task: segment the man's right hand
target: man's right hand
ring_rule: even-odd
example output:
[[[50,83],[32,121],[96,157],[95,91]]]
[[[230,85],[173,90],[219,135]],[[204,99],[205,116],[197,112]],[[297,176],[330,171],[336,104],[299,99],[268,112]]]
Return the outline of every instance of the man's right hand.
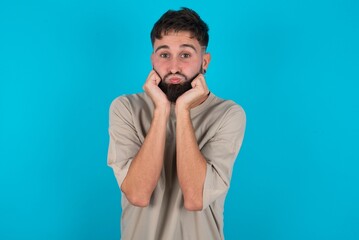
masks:
[[[160,83],[161,79],[159,75],[153,70],[151,70],[150,74],[149,74],[145,83],[143,86],[143,89],[152,100],[155,106],[155,109],[162,109],[166,111],[169,115],[170,107],[170,103],[165,94],[159,87],[158,84]]]
[[[132,160],[126,176],[121,185],[121,189],[130,203],[135,206],[140,207],[145,207],[149,205],[154,190],[158,184],[163,167],[165,146],[166,144],[166,128],[170,113],[170,103],[165,95],[158,85],[161,79],[153,69],[149,75],[143,87],[144,90],[151,99],[155,106],[150,127],[147,132],[146,136],[139,150]]]

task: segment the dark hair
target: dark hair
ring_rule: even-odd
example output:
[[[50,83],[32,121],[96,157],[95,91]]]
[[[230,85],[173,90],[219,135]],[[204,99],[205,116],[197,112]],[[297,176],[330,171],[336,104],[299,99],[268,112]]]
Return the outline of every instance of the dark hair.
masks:
[[[177,11],[170,10],[163,14],[161,17],[154,25],[151,32],[151,41],[153,46],[156,39],[161,39],[163,35],[167,34],[171,31],[177,32],[184,31],[189,31],[193,37],[197,39],[201,46],[207,47],[209,39],[208,31],[209,31],[208,25],[204,22],[196,12],[188,8],[184,7]]]

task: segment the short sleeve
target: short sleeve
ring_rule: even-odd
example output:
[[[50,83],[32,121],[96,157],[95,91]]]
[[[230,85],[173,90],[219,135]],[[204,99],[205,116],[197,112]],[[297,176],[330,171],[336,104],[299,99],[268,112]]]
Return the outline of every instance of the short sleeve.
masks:
[[[137,134],[134,124],[132,114],[131,107],[127,98],[122,96],[115,99],[112,103],[110,107],[109,116],[109,143],[107,164],[113,169],[116,178],[118,183],[119,187],[121,187],[122,183],[126,176],[130,165],[132,160],[140,149],[141,143]]]
[[[246,118],[244,110],[239,105],[234,105],[228,109],[221,121],[218,129],[213,138],[208,141],[202,148],[201,151],[207,161],[207,167],[203,193],[203,209],[207,208],[212,203],[219,198],[225,196],[229,188],[233,165],[241,147],[244,135],[246,122]]]

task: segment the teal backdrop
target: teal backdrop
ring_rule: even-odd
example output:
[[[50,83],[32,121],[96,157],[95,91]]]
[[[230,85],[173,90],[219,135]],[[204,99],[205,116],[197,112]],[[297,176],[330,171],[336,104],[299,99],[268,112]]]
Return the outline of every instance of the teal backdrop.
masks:
[[[248,0],[196,1],[52,0],[0,0],[0,240],[120,239],[120,192],[111,169],[106,164],[108,140],[108,111],[111,101],[118,95],[140,92],[151,67],[150,59],[151,49],[149,34],[154,22],[167,10],[186,6],[198,11],[210,27],[209,51],[213,56],[206,77],[210,90],[220,97],[233,100],[243,106],[247,115],[247,127],[243,146],[235,164],[231,185],[225,205],[224,231],[227,240],[266,240],[359,239],[359,155],[358,150],[359,124],[359,1],[355,0]]]

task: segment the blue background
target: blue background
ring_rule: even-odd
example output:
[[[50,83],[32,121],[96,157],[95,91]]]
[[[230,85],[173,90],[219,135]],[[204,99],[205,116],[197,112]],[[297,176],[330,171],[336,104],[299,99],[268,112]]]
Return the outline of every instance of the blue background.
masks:
[[[70,0],[35,1],[0,0],[0,239],[119,239],[120,211],[120,192],[111,169],[106,165],[108,138],[108,109],[111,102],[118,95],[139,92],[151,68],[150,60],[151,48],[149,34],[154,22],[167,10],[187,6],[199,12],[210,28],[210,42],[208,50],[212,53],[212,60],[207,75],[207,82],[212,92],[223,98],[232,99],[243,106],[247,114],[247,130],[243,146],[235,164],[231,187],[226,201],[225,216],[225,239],[258,240],[359,239],[359,162],[358,144],[359,100],[358,96],[359,64],[359,1],[353,0],[312,1],[308,0],[186,1],[160,1]]]

